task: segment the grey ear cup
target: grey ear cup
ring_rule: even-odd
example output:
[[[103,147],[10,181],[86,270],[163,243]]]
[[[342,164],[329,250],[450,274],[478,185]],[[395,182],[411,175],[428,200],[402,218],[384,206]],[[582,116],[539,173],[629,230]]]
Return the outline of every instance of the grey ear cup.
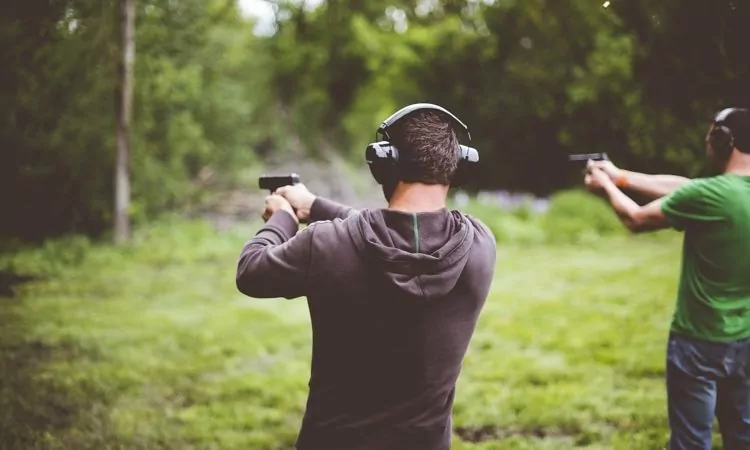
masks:
[[[728,158],[734,146],[734,138],[730,129],[725,124],[726,121],[738,108],[726,108],[717,113],[713,122],[713,128],[709,135],[709,143],[714,152],[721,158]]]

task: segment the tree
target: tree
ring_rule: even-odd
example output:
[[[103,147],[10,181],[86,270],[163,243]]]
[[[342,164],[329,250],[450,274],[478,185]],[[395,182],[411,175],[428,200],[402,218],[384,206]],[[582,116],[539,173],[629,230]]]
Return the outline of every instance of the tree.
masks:
[[[133,77],[133,68],[135,57],[135,26],[136,0],[120,0],[121,14],[121,53],[119,63],[117,91],[117,149],[115,183],[115,226],[114,233],[115,241],[119,243],[129,240],[130,230],[129,211],[130,201],[129,159],[130,155],[130,124],[132,105]]]

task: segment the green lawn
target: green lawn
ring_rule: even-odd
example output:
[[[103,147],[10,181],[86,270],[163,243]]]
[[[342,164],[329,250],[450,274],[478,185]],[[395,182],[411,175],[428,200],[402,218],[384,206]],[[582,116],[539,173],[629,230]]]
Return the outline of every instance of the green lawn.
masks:
[[[0,448],[99,449],[291,449],[305,403],[310,351],[309,321],[304,300],[256,300],[239,295],[234,286],[235,261],[244,241],[255,230],[251,226],[218,232],[203,224],[172,223],[149,228],[132,247],[120,249],[81,242],[53,245],[12,258],[14,271],[40,273],[44,278],[17,287],[16,298],[0,298]],[[460,377],[455,408],[455,450],[504,449],[662,449],[668,436],[663,382],[665,341],[674,300],[679,265],[680,235],[666,232],[656,236],[613,238],[582,246],[530,247],[499,246],[497,275]]]

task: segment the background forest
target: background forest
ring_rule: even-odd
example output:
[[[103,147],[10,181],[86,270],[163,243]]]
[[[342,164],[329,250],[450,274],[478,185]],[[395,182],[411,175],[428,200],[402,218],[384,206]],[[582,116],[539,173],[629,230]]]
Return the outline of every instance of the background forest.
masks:
[[[551,0],[427,0],[411,1],[327,0],[310,7],[303,1],[273,1],[274,32],[256,35],[253,20],[234,0],[138,0],[136,19],[131,174],[133,188],[131,216],[137,222],[196,201],[208,181],[228,183],[252,167],[257,171],[272,161],[339,160],[361,170],[364,150],[380,120],[405,104],[426,100],[449,108],[468,124],[484,163],[471,189],[500,189],[546,195],[579,182],[579,172],[569,170],[566,154],[605,151],[620,165],[653,172],[701,173],[704,131],[713,112],[726,105],[750,103],[750,62],[745,48],[750,39],[750,3],[740,0],[679,2]],[[65,232],[98,233],[108,229],[112,219],[120,13],[117,2],[82,0],[3,1],[0,23],[0,202],[4,207],[0,235],[36,239]]]

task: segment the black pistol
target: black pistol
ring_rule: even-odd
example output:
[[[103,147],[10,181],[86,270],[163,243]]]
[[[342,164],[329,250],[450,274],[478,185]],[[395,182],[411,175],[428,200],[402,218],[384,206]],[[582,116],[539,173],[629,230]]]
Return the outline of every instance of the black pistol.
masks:
[[[598,161],[608,161],[610,160],[607,153],[589,153],[585,154],[573,154],[568,157],[569,161],[573,162],[580,166],[581,168],[585,168],[587,163],[589,160]]]
[[[286,175],[262,175],[259,179],[259,189],[267,189],[271,193],[275,192],[279,188],[283,186],[294,185],[300,183],[300,177],[297,173],[293,173]]]

